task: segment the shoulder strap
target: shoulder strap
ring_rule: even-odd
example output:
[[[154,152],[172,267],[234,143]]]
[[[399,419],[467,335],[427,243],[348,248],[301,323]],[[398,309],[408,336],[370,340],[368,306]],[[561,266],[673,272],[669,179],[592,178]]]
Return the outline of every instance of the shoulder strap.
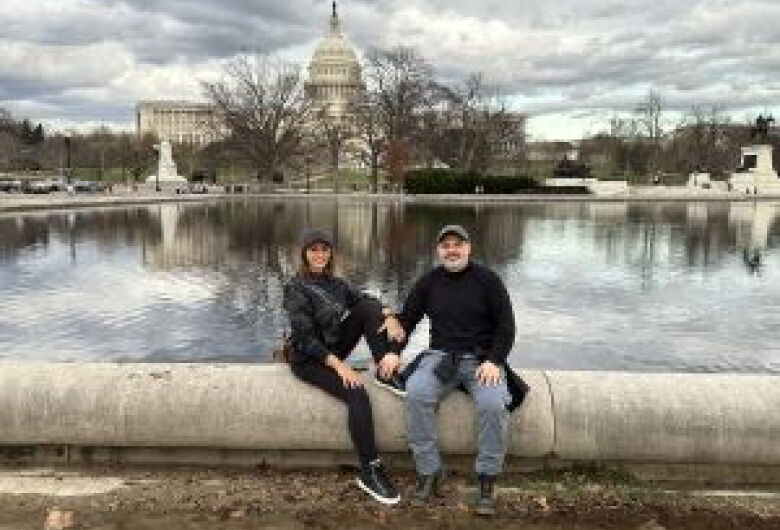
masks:
[[[343,309],[341,305],[328,293],[320,287],[309,282],[307,282],[299,278],[295,278],[298,284],[302,286],[306,290],[315,294],[327,304],[339,307],[341,309]]]

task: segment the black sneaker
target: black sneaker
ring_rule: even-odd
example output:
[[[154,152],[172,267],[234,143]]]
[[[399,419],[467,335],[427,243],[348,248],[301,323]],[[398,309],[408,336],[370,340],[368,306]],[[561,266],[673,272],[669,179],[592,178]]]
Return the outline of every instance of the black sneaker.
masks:
[[[357,486],[370,495],[379,502],[386,505],[396,505],[400,500],[400,496],[392,483],[388,477],[381,460],[377,459],[365,466],[357,479]]]
[[[391,392],[397,396],[402,398],[406,396],[405,384],[397,375],[390,378],[383,378],[377,371],[374,375],[374,383],[379,387]]]
[[[427,502],[434,496],[438,496],[440,492],[440,488],[443,478],[443,472],[440,470],[430,475],[418,475],[415,491],[415,497],[418,501]]]
[[[495,476],[485,475],[479,475],[479,489],[475,505],[475,511],[476,515],[489,516],[495,515],[496,511],[496,503],[494,495],[494,490]]]

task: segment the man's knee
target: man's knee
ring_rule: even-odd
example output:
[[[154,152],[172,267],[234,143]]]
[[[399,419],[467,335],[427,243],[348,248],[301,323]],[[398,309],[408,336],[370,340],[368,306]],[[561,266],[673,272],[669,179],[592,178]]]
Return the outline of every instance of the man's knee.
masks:
[[[415,371],[406,383],[406,401],[418,404],[436,404],[438,401],[438,394],[435,382],[431,380],[430,374],[420,371]]]
[[[478,415],[503,415],[508,414],[507,408],[508,396],[508,392],[500,387],[493,387],[480,390],[475,396],[476,411]]]

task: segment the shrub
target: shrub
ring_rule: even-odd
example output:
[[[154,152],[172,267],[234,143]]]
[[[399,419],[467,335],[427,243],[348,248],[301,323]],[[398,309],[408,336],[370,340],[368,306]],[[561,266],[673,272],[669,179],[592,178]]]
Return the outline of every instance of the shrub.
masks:
[[[539,185],[533,177],[527,176],[498,176],[482,175],[474,173],[464,173],[447,169],[419,169],[408,172],[405,177],[404,186],[406,192],[412,194],[474,194],[479,186],[484,194],[511,194],[516,193],[539,194],[586,194],[590,191],[583,186],[550,187]]]
[[[406,192],[413,194],[474,194],[477,187],[481,187],[483,193],[490,194],[506,194],[519,192],[539,187],[533,177],[523,176],[491,176],[472,173],[464,173],[447,169],[419,169],[408,172],[405,177],[404,185]]]

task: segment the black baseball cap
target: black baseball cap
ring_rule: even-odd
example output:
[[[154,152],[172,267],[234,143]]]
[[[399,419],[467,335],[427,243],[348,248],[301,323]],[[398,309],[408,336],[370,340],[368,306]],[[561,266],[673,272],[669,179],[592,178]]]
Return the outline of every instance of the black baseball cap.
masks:
[[[329,231],[322,229],[306,229],[302,231],[300,238],[301,246],[305,249],[317,242],[323,243],[333,248],[333,236]]]
[[[463,226],[455,224],[445,226],[440,230],[436,240],[438,245],[446,236],[451,235],[455,235],[464,241],[470,241],[469,235],[467,231]]]

